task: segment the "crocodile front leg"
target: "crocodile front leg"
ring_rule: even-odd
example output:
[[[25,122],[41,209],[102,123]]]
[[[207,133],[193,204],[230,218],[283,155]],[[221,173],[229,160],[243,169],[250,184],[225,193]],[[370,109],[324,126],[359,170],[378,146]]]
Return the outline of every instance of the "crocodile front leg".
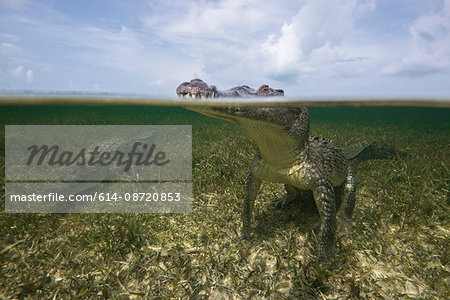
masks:
[[[252,213],[255,200],[261,185],[262,180],[254,175],[253,169],[254,169],[260,160],[258,152],[251,166],[247,178],[246,188],[246,192],[244,201],[243,206],[243,213],[242,217],[243,223],[242,234],[242,238],[248,239],[250,235],[250,229]]]
[[[318,259],[321,265],[326,268],[329,265],[330,261],[334,254],[334,250],[336,239],[336,203],[334,187],[329,179],[322,177],[314,182],[313,187],[313,194],[321,219],[321,225],[318,240]]]

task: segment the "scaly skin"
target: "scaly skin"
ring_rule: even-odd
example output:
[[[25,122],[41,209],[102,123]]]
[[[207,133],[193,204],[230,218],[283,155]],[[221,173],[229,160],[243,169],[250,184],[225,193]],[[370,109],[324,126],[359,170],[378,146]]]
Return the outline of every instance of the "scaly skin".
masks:
[[[189,82],[185,82],[179,85],[176,91],[177,95],[182,98],[207,98],[230,97],[242,97],[246,98],[250,97],[275,96],[284,96],[284,91],[281,89],[273,89],[267,85],[263,85],[256,91],[248,86],[244,85],[238,86],[225,91],[220,91],[213,85],[209,86],[204,82],[200,79],[194,79]]]
[[[333,257],[336,239],[337,219],[338,210],[343,202],[342,216],[351,227],[351,218],[355,201],[355,194],[356,186],[350,164],[342,151],[323,138],[310,136],[309,131],[309,114],[307,108],[249,108],[227,107],[189,107],[188,109],[213,117],[240,124],[257,144],[258,150],[247,177],[246,195],[244,200],[242,238],[249,238],[252,212],[256,196],[263,180],[285,184],[287,193],[284,197],[284,201],[303,200],[298,198],[306,190],[312,191],[313,197],[321,218],[320,232],[318,238],[318,259],[322,266],[327,267]],[[177,89],[177,94],[183,98],[228,97],[281,96],[285,93],[281,90],[275,90],[264,84],[257,92],[247,86],[236,87],[226,91],[218,92],[214,86],[210,87],[199,79],[195,79],[188,83],[182,83]],[[335,191],[336,187],[344,191],[337,199]]]

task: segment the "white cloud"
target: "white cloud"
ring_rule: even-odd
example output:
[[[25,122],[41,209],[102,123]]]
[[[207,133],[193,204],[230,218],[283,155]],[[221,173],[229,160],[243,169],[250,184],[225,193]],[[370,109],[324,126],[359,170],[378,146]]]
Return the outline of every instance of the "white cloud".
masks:
[[[262,50],[265,61],[265,71],[269,76],[280,79],[296,81],[298,77],[308,75],[331,76],[337,72],[336,63],[348,61],[359,63],[362,53],[354,56],[356,51],[349,46],[345,44],[345,39],[352,32],[354,19],[359,17],[375,8],[375,2],[371,1],[341,0],[309,0],[290,21],[283,24],[280,37],[271,34],[262,45]]]
[[[15,45],[10,43],[9,43],[0,43],[0,49],[18,49],[20,48]]]
[[[15,77],[19,77],[22,76],[23,72],[23,66],[21,66],[17,67],[13,72],[13,76]]]
[[[293,7],[297,8],[303,1],[292,2],[288,1],[246,0],[196,1],[191,1],[175,0],[151,5],[154,12],[150,15],[142,18],[143,23],[149,28],[154,30],[162,39],[181,42],[200,40],[225,40],[229,42],[244,43],[253,38],[254,34],[259,34],[268,28],[279,22],[281,18],[290,13]]]
[[[23,66],[19,66],[12,71],[12,77],[22,79],[29,83],[33,82],[34,78],[33,72],[34,71],[30,70],[25,71],[25,69]]]
[[[381,73],[385,75],[416,76],[422,76],[435,73],[450,72],[450,0],[446,0],[441,11],[427,14],[418,18],[409,29],[410,37],[410,42],[403,56],[399,62],[388,65],[381,70]]]
[[[206,80],[211,80],[219,84],[237,84],[258,82],[260,84],[264,75],[262,71],[261,56],[261,42],[267,38],[267,33],[282,25],[283,20],[289,17],[304,1],[279,1],[251,0],[247,1],[235,0],[224,0],[211,2],[199,1],[171,1],[166,5],[160,4],[152,7],[154,10],[152,14],[142,18],[143,23],[164,43],[182,53],[187,64],[195,66],[191,71],[184,70],[188,77],[181,80],[186,80],[199,75]]]
[[[251,33],[258,30],[258,26],[266,15],[263,12],[258,6],[254,6],[251,2],[234,0],[226,0],[215,3],[209,2],[203,3],[189,3],[189,6],[178,21],[169,23],[165,25],[164,30],[166,33],[170,34],[175,38],[182,39],[186,37],[190,39],[195,38],[217,40],[225,38],[230,41],[237,42],[241,42],[251,37]]]
[[[29,70],[25,73],[26,81],[29,83],[33,82],[34,78],[33,71],[31,70]]]

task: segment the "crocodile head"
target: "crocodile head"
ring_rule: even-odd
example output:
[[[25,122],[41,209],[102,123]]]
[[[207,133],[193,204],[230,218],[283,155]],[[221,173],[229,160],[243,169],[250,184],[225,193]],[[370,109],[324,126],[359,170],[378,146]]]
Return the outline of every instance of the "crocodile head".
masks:
[[[194,79],[189,82],[184,82],[177,87],[176,91],[178,96],[184,98],[207,98],[230,97],[269,97],[284,96],[284,91],[281,89],[273,89],[268,85],[264,84],[256,91],[248,86],[244,85],[234,87],[228,90],[223,91],[219,91],[214,85],[208,86],[205,82],[200,79]]]
[[[281,167],[290,166],[295,159],[297,151],[303,147],[309,135],[309,115],[306,108],[292,107],[252,107],[190,106],[184,108],[215,118],[220,119],[239,124],[245,129],[248,134],[257,144],[261,155],[266,161],[275,163]],[[273,89],[267,85],[263,85],[256,91],[247,86],[239,86],[223,92],[219,92],[214,86],[210,87],[200,79],[196,79],[183,83],[177,88],[177,93],[179,97],[188,98],[211,97],[235,97],[284,96],[283,90],[279,90]]]
[[[211,107],[205,106],[203,107],[192,107],[186,108],[216,118],[226,120],[235,123],[241,123],[247,120],[254,122],[261,121],[271,124],[275,124],[282,127],[290,127],[301,109],[297,108],[282,108],[238,107]],[[281,89],[273,89],[268,85],[264,84],[256,91],[246,85],[243,85],[221,92],[213,85],[210,86],[200,79],[194,79],[189,82],[184,82],[177,87],[176,91],[177,95],[182,98],[188,98],[192,99],[218,97],[260,97],[283,96],[285,92]]]
[[[256,91],[256,95],[259,96],[267,97],[280,96],[284,96],[284,90],[282,89],[274,89],[269,86],[270,85],[264,84]]]
[[[177,95],[182,98],[207,98],[216,97],[217,89],[213,86],[209,87],[205,82],[200,79],[194,79],[189,82],[184,82],[177,87],[176,91]]]

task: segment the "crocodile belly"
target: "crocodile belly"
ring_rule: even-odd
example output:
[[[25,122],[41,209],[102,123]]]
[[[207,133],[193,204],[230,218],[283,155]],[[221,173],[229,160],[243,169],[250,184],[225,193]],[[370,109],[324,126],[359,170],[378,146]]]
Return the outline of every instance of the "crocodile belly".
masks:
[[[311,188],[312,176],[312,172],[309,172],[310,168],[311,167],[304,163],[288,168],[282,168],[284,169],[277,168],[273,165],[261,160],[257,165],[253,167],[252,171],[255,176],[263,180],[271,182],[287,184],[292,185],[298,188],[307,190]]]

